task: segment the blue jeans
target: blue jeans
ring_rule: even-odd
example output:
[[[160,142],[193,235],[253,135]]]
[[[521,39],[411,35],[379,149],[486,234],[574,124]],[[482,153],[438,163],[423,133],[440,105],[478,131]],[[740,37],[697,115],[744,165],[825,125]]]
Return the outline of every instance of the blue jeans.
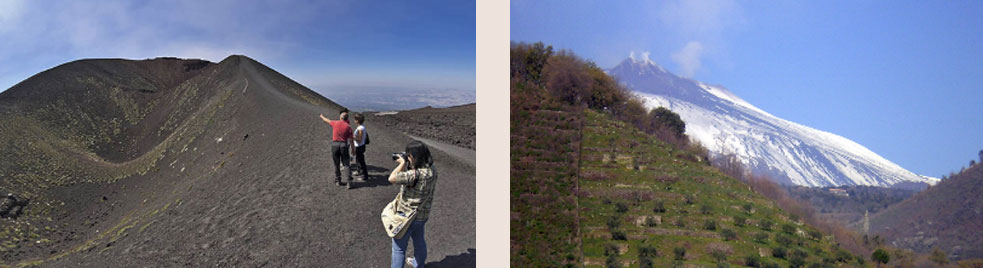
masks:
[[[427,249],[424,235],[425,233],[424,228],[426,221],[413,221],[410,225],[404,236],[400,239],[392,238],[392,257],[391,268],[404,268],[406,251],[410,237],[413,241],[414,251],[414,257],[417,264],[416,268],[423,268],[426,260]]]

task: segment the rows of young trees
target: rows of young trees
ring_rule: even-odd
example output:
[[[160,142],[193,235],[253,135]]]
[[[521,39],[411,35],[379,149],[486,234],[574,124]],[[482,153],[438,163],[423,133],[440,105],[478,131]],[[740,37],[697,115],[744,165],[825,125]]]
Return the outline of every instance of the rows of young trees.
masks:
[[[726,174],[744,182],[754,191],[774,201],[782,209],[790,213],[794,221],[801,221],[815,227],[823,233],[832,235],[835,241],[844,249],[861,256],[867,256],[872,250],[862,244],[858,234],[837,223],[830,222],[818,215],[812,206],[791,196],[786,189],[765,176],[750,173],[735,155],[724,155],[715,157],[710,164]]]

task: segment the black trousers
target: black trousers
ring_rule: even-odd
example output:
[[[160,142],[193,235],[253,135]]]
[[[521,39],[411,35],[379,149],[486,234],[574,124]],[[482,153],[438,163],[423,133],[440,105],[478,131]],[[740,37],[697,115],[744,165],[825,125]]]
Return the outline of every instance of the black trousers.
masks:
[[[365,154],[366,146],[364,145],[362,146],[356,146],[355,149],[355,155],[357,167],[364,179],[368,179],[367,167],[365,161],[364,152]]]
[[[340,183],[341,179],[341,164],[345,167],[346,172],[348,181],[351,182],[352,180],[352,175],[350,165],[349,148],[347,142],[332,141],[332,156],[333,162],[335,166],[335,181]]]

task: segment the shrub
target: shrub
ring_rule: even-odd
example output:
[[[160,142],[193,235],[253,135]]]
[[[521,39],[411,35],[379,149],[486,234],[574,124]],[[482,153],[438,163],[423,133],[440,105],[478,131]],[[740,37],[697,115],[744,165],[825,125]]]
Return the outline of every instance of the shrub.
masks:
[[[570,104],[578,104],[584,102],[591,87],[593,82],[587,69],[585,61],[567,50],[562,50],[547,59],[546,65],[543,69],[543,80],[546,88],[551,95],[557,99]]]
[[[590,92],[590,97],[588,101],[588,107],[596,109],[612,108],[613,109],[621,103],[630,98],[631,95],[612,77],[607,75],[604,71],[592,63],[591,62],[588,71],[594,82]]]
[[[612,239],[615,240],[619,240],[626,241],[627,239],[627,238],[624,232],[616,230],[611,232],[612,234]]]
[[[721,252],[715,251],[708,252],[712,258],[718,262],[720,262],[726,259],[727,255]]]
[[[748,214],[752,214],[751,213],[753,209],[753,206],[750,204],[744,204],[743,207],[744,211]]]
[[[822,237],[822,233],[817,230],[810,230],[808,233],[809,237],[815,240],[820,240]]]
[[[730,229],[722,229],[721,232],[722,237],[727,241],[736,240],[737,238],[737,233]]]
[[[790,220],[795,221],[793,222],[798,222],[800,218],[799,215],[795,214],[790,214],[789,216]]]
[[[775,242],[778,242],[779,245],[791,245],[792,243],[792,239],[787,236],[779,234],[776,234],[775,237]]]
[[[608,219],[607,223],[607,227],[608,225],[609,229],[615,229],[619,227],[621,222],[620,218],[617,216],[612,216]]]
[[[657,251],[656,247],[643,245],[639,249],[639,256],[642,257],[648,258],[657,257]]]
[[[735,216],[734,219],[734,225],[740,227],[746,226],[745,225],[747,220],[745,217],[741,216]]]
[[[642,268],[652,268],[653,266],[652,260],[650,258],[640,257],[639,260],[639,267]]]
[[[606,267],[611,268],[616,268],[620,267],[620,264],[619,264],[615,255],[609,255],[606,260]]]
[[[615,204],[615,211],[619,213],[624,213],[628,211],[628,206],[623,203],[619,202]]]
[[[675,221],[675,225],[680,228],[682,228],[686,226],[686,222],[682,219],[680,218]]]
[[[752,254],[751,255],[745,256],[744,261],[745,261],[745,265],[751,267],[761,267],[761,261],[759,256]]]
[[[784,224],[783,224],[781,228],[782,228],[782,232],[789,234],[794,234],[796,230],[796,227],[790,224],[786,224],[788,223]]]
[[[657,226],[657,221],[656,223],[655,217],[649,216],[650,217],[646,217],[645,221],[645,225],[649,227],[653,227]]]
[[[665,213],[666,211],[665,204],[664,206],[664,201],[660,200],[656,202],[654,208],[653,207],[653,212],[658,213]]]
[[[845,250],[841,249],[837,249],[834,254],[836,259],[836,261],[846,263],[850,262],[853,258],[853,257],[850,253]]]
[[[684,199],[686,204],[689,205],[691,205],[695,203],[695,197],[691,195],[686,195]]]
[[[786,249],[783,247],[777,247],[772,250],[772,256],[777,258],[784,259],[785,259],[787,255]]]
[[[779,264],[771,262],[763,262],[761,266],[759,267],[764,268],[781,268],[781,266]]]
[[[523,79],[531,81],[537,85],[541,85],[542,71],[546,64],[547,60],[553,53],[552,46],[547,46],[540,42],[531,44],[523,43],[511,43],[510,62],[512,77],[519,77]]]
[[[674,137],[661,137],[664,141],[667,138],[674,138],[678,139],[684,137],[685,127],[685,122],[681,119],[679,115],[664,107],[661,106],[649,111],[647,115],[646,121],[640,129],[650,134],[655,133],[660,130],[665,130],[667,135],[671,135]]]
[[[765,232],[757,232],[759,233],[755,233],[753,237],[754,241],[761,243],[766,243],[769,237],[769,234]]]
[[[675,260],[684,260],[685,258],[686,253],[686,249],[682,247],[676,247],[673,249]]]
[[[617,255],[619,252],[618,248],[613,244],[606,244],[604,247],[604,255],[606,256]]]
[[[771,231],[774,223],[768,220],[764,220],[760,222],[760,226],[762,230],[769,231]]]
[[[712,219],[709,219],[705,221],[704,225],[704,229],[713,231],[716,230],[717,226],[716,222]]]
[[[712,210],[711,206],[710,206],[706,204],[702,204],[700,208],[700,212],[705,215],[709,215]]]
[[[805,261],[803,258],[795,256],[793,256],[789,259],[789,263],[790,267],[801,267],[805,265]]]
[[[790,255],[793,257],[798,257],[804,259],[805,259],[809,256],[807,252],[800,249],[793,249]]]
[[[947,254],[939,248],[935,247],[932,251],[930,257],[931,260],[937,264],[941,266],[943,266],[949,262]],[[980,155],[983,156],[983,154]]]
[[[887,251],[886,251],[882,249],[877,249],[872,253],[871,258],[875,263],[885,264],[889,262],[890,261],[890,257]]]
[[[709,243],[706,247],[706,252],[715,260],[719,263],[726,259],[728,255],[733,254],[733,249],[730,245],[723,243],[717,242]]]

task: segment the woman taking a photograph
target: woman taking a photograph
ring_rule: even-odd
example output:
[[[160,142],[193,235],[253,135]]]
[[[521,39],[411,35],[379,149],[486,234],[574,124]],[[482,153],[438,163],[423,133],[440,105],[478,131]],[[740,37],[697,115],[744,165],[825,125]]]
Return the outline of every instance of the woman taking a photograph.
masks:
[[[437,177],[437,173],[434,168],[429,150],[426,145],[419,141],[414,140],[407,145],[404,156],[396,157],[398,165],[389,176],[389,182],[401,186],[397,202],[399,206],[407,206],[416,210],[415,218],[401,238],[392,238],[392,268],[402,268],[406,261],[414,267],[423,267],[426,260],[427,248],[424,235],[425,226],[430,210]],[[414,258],[405,258],[408,242],[412,238],[414,248]]]

